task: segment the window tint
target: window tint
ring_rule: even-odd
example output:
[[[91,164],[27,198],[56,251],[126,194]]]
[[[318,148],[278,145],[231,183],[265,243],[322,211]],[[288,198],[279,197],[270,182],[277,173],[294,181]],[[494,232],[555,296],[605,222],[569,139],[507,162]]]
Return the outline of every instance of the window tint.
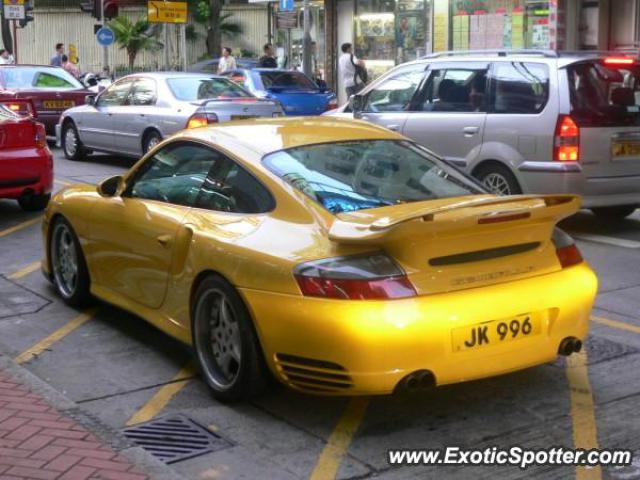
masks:
[[[173,78],[166,80],[169,87],[176,98],[182,101],[191,101],[203,99],[228,98],[237,98],[252,97],[253,95],[235,83],[227,79],[217,78],[202,78],[187,77],[183,78]]]
[[[367,95],[365,110],[372,112],[383,112],[404,111],[408,110],[412,98],[416,90],[424,75],[424,65],[413,69],[400,72],[383,81]]]
[[[265,88],[270,89],[282,89],[305,90],[318,90],[318,86],[306,76],[299,72],[289,72],[274,71],[270,72],[260,72],[260,77]]]
[[[202,146],[189,143],[179,143],[170,145],[162,149],[146,161],[136,174],[127,195],[136,198],[155,200],[178,205],[191,206],[195,205],[202,186],[210,171],[223,161],[223,157],[215,151]]]
[[[78,89],[85,88],[74,77],[67,72],[61,69],[49,68],[51,69],[28,67],[11,67],[2,70],[2,76],[5,84],[5,88],[16,89],[43,88],[70,89]]]
[[[479,193],[479,188],[461,174],[438,160],[426,150],[408,141],[368,140],[302,146],[273,153],[264,158],[265,165],[277,175],[333,213],[359,210],[403,203]]]
[[[449,68],[432,70],[422,98],[422,111],[455,112],[486,112],[486,69]]]
[[[157,99],[156,84],[154,80],[146,78],[138,79],[134,84],[130,96],[129,102],[131,105],[148,106],[155,105]]]
[[[116,106],[125,105],[127,102],[132,83],[132,80],[124,80],[116,83],[107,88],[98,98],[97,106],[103,107],[108,106]]]
[[[492,111],[496,113],[529,114],[539,113],[543,110],[547,102],[549,94],[549,71],[546,65],[538,63],[512,62],[496,62],[491,73],[491,84],[493,103]]]

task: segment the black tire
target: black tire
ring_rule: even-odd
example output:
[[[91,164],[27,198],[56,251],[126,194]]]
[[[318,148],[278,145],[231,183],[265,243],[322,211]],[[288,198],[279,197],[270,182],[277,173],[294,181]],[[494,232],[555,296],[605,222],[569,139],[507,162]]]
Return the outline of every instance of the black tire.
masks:
[[[81,161],[85,159],[87,154],[87,151],[81,141],[76,126],[72,121],[68,121],[63,125],[61,139],[61,145],[66,158],[73,161]]]
[[[68,221],[63,218],[57,218],[51,226],[51,232],[49,242],[49,256],[51,264],[51,271],[53,283],[57,292],[67,304],[73,307],[81,307],[89,303],[91,299],[90,288],[91,282],[90,277],[84,256],[79,242],[77,236]],[[77,266],[75,274],[75,282],[70,281],[64,274],[70,267],[69,263],[61,258],[60,250],[63,234],[67,246],[73,245],[73,253],[69,252],[70,257],[75,254],[75,265]],[[73,287],[69,284],[73,283]]]
[[[41,195],[29,195],[18,198],[18,202],[21,208],[25,211],[39,211],[44,210],[47,206],[50,200],[51,196],[50,194],[45,194]]]
[[[627,217],[633,213],[638,207],[638,205],[621,205],[623,206],[603,207],[591,208],[592,213],[602,220],[621,220]]]
[[[521,194],[522,190],[517,180],[511,171],[506,167],[502,165],[493,163],[481,167],[473,174],[490,192],[500,195],[512,195]]]
[[[155,146],[162,141],[162,136],[157,130],[151,130],[145,134],[143,141],[143,154],[147,153]]]
[[[214,397],[221,401],[230,402],[245,400],[256,396],[266,388],[269,376],[263,355],[251,317],[243,301],[235,289],[221,277],[212,274],[201,281],[193,296],[191,306],[192,328],[192,341],[203,378],[211,390]],[[227,306],[221,307],[221,300]],[[220,364],[227,363],[226,367]]]

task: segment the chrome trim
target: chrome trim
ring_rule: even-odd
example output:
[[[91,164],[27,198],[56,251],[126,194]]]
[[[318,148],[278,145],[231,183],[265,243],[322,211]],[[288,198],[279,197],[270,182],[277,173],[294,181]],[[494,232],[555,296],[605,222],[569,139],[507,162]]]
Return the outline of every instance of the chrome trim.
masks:
[[[534,161],[524,161],[518,168],[519,171],[526,172],[546,172],[569,173],[577,173],[582,172],[581,166],[576,162]]]

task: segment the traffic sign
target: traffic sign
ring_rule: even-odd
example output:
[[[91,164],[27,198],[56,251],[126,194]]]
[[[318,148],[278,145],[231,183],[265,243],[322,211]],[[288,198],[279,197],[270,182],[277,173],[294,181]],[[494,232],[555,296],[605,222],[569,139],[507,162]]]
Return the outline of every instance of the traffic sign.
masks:
[[[112,29],[107,26],[102,26],[104,27],[100,28],[96,34],[96,38],[99,44],[104,47],[107,47],[111,45],[115,42],[115,35]]]
[[[3,0],[4,8],[4,18],[8,20],[20,20],[25,19],[25,0]]]
[[[187,2],[182,1],[178,2],[174,1],[154,0],[149,0],[147,4],[148,10],[148,21],[151,23],[174,23],[183,24],[188,22],[188,11]]]
[[[293,11],[294,9],[294,1],[292,0],[280,0],[280,4],[279,6],[281,11]]]

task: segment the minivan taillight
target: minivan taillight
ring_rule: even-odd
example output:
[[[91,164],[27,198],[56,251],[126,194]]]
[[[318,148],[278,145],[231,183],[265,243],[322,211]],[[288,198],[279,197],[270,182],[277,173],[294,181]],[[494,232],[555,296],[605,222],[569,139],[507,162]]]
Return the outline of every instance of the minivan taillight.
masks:
[[[212,113],[200,112],[195,112],[189,119],[186,125],[186,128],[189,129],[204,127],[210,124],[218,122],[218,118],[216,114]]]
[[[573,119],[568,115],[559,115],[558,117],[554,139],[554,150],[553,159],[556,161],[579,161],[579,154],[580,132],[579,128]]]
[[[358,300],[393,299],[411,297],[416,296],[416,291],[403,270],[391,259],[384,254],[374,253],[375,254],[331,258],[299,264],[294,270],[294,276],[304,296]]]
[[[567,234],[558,228],[555,228],[552,235],[552,241],[556,249],[556,255],[563,269],[583,262],[583,258],[573,239]]]

